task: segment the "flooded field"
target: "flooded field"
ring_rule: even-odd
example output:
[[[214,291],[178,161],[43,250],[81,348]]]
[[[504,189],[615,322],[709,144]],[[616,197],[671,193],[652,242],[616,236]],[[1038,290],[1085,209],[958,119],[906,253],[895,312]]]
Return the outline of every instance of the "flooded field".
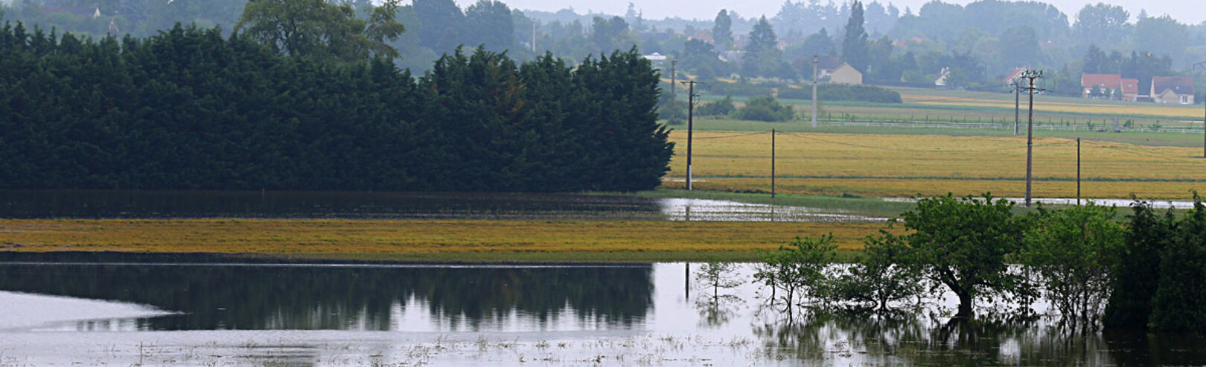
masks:
[[[611,195],[438,193],[308,192],[138,191],[58,190],[27,191],[0,191],[0,218],[139,218],[156,219],[179,218],[297,218],[487,220],[598,220],[663,221],[796,221],[819,222],[846,221],[879,221],[885,219],[850,214],[838,209],[823,210],[804,207],[741,203],[729,201],[688,199],[661,199]]]
[[[1047,322],[983,321],[968,325],[951,325],[943,314],[952,306],[945,300],[928,300],[925,313],[887,316],[864,316],[800,313],[790,323],[781,311],[764,306],[762,290],[748,281],[738,288],[719,291],[720,297],[691,280],[698,264],[659,264],[628,266],[404,266],[160,263],[131,265],[113,263],[73,264],[48,263],[46,257],[22,256],[0,265],[0,343],[0,365],[140,365],[405,366],[428,365],[486,366],[505,365],[570,366],[917,365],[921,366],[980,365],[1200,365],[1206,363],[1206,340],[1192,336],[1100,333],[1069,334]],[[742,266],[739,276],[749,280],[751,266]]]

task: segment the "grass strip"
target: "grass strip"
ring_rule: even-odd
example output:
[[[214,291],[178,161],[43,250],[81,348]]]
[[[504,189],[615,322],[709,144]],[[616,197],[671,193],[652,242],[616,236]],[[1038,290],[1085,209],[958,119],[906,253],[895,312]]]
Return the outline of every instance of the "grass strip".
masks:
[[[561,221],[455,221],[246,219],[92,220],[26,220],[0,219],[0,251],[21,252],[98,252],[184,254],[194,253],[247,255],[299,259],[418,262],[616,262],[699,261],[703,260],[756,261],[761,252],[777,249],[797,236],[806,237],[832,233],[845,256],[860,248],[863,238],[885,227],[882,223],[685,222]]]

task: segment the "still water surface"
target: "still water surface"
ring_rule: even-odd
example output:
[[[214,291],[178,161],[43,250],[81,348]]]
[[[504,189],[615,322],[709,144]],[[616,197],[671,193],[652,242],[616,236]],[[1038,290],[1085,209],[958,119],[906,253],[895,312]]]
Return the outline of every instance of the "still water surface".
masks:
[[[296,366],[382,365],[688,366],[801,365],[1043,365],[1206,365],[1206,341],[1198,337],[1132,334],[1069,335],[1045,323],[985,323],[965,327],[948,326],[940,313],[891,317],[802,315],[789,324],[781,312],[761,306],[758,287],[748,284],[723,292],[720,302],[710,302],[711,291],[691,282],[686,263],[621,266],[439,266],[212,264],[61,264],[22,255],[0,265],[0,365],[273,365]],[[748,278],[751,270],[747,265],[740,276]]]
[[[668,198],[649,198],[615,195],[446,193],[345,192],[153,191],[55,190],[0,190],[0,218],[301,218],[487,220],[642,220],[665,221],[790,221],[805,222],[856,221],[881,221],[887,219],[851,215],[840,209],[821,209],[790,206],[739,203],[730,201]]]

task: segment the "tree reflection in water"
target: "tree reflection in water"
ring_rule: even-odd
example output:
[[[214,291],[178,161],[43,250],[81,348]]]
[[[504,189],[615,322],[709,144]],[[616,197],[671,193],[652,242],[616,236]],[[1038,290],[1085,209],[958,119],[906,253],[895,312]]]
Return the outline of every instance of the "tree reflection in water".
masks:
[[[531,329],[554,328],[559,321],[570,321],[600,329],[629,328],[643,321],[652,303],[651,266],[597,267],[387,267],[201,266],[181,265],[159,266],[133,265],[0,265],[0,290],[140,303],[183,314],[145,320],[139,328],[151,330],[203,330],[226,329],[253,330],[384,330],[412,329],[395,311],[411,308],[428,311],[426,318],[442,330],[491,330],[516,321],[532,323]]]
[[[760,343],[764,357],[773,360],[796,360],[806,364],[952,366],[1013,365],[1046,366],[1101,365],[1200,365],[1206,361],[1206,339],[1188,335],[1162,335],[1135,333],[1094,333],[1072,332],[1070,328],[1061,325],[1058,318],[1011,318],[986,315],[970,320],[950,318],[944,313],[928,311],[875,313],[853,312],[804,307],[787,323],[788,318],[772,308],[763,307],[752,328]]]

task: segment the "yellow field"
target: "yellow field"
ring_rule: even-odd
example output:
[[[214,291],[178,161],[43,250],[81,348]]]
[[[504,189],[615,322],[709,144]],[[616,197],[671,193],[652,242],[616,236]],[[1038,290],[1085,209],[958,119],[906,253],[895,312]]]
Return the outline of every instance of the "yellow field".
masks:
[[[847,193],[871,196],[907,197],[916,194],[939,195],[951,192],[957,195],[975,195],[989,191],[998,196],[1021,197],[1024,193],[1026,137],[955,137],[949,136],[792,133],[777,135],[777,189],[781,192],[812,194],[836,194]],[[1082,144],[1082,192],[1085,197],[1126,198],[1132,193],[1147,198],[1188,199],[1191,188],[1206,192],[1206,164],[1200,148],[1159,147],[1087,141]],[[770,191],[770,133],[696,132],[693,169],[697,188],[728,191]],[[1076,141],[1067,139],[1037,138],[1034,144],[1033,194],[1037,197],[1076,197]],[[670,138],[678,144],[666,187],[679,188],[685,175],[686,132],[677,129]]]
[[[1066,113],[1104,115],[1142,115],[1172,119],[1201,121],[1204,112],[1201,107],[1147,103],[1128,103],[1120,102],[1083,100],[1061,97],[1037,96],[1035,102],[1035,113]],[[901,90],[902,100],[906,103],[928,106],[971,107],[1014,108],[1014,101],[1011,95],[1007,98],[985,97],[983,93],[969,93],[963,97],[958,96],[911,93],[907,90]],[[1021,105],[1025,109],[1027,101],[1024,95]]]
[[[333,220],[284,220],[174,219],[170,220],[0,220],[0,251],[45,252],[203,253],[339,259],[414,261],[664,261],[703,260],[716,256],[731,260],[756,260],[760,251],[774,250],[797,236],[812,237],[832,233],[843,251],[857,249],[866,235],[874,234],[885,225],[878,223],[745,223],[719,222],[640,222],[476,221]]]

